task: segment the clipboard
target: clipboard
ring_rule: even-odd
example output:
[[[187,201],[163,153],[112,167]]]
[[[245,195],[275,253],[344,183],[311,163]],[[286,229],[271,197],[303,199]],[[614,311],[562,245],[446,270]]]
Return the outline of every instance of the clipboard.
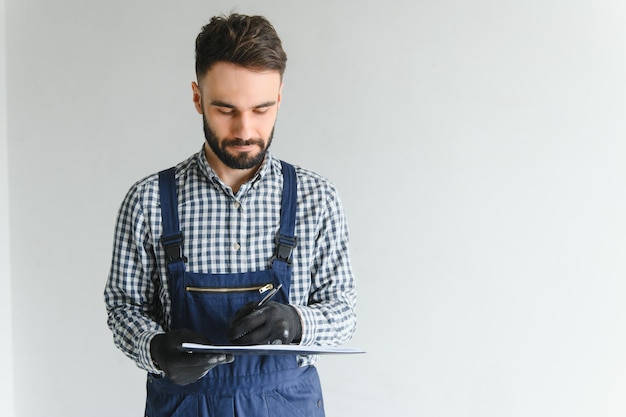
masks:
[[[193,343],[184,343],[178,348],[181,352],[194,353],[209,353],[222,354],[245,355],[314,355],[337,354],[361,354],[366,352],[359,348],[351,347],[331,347],[294,345],[290,344],[286,345],[261,345],[241,346],[209,345]]]

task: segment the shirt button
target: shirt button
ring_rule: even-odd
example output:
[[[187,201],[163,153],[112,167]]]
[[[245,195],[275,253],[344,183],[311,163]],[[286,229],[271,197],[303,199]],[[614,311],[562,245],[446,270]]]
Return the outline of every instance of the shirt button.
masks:
[[[233,246],[233,249],[237,251],[241,248],[241,245],[239,243],[235,243]]]
[[[234,201],[234,206],[237,210],[238,209],[242,206],[241,205],[237,200],[235,203]]]

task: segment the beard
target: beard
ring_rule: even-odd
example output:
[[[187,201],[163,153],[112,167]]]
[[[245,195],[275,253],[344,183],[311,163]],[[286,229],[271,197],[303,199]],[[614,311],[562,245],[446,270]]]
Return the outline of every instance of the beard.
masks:
[[[203,114],[203,126],[205,138],[210,148],[219,159],[223,163],[231,169],[239,169],[243,170],[252,168],[261,164],[265,158],[267,151],[271,144],[274,133],[274,127],[266,141],[261,138],[251,139],[244,140],[240,138],[230,139],[223,139],[221,144],[216,135]],[[259,153],[246,152],[236,153],[232,154],[228,152],[228,148],[234,146],[246,146],[249,145],[257,145],[260,149]]]

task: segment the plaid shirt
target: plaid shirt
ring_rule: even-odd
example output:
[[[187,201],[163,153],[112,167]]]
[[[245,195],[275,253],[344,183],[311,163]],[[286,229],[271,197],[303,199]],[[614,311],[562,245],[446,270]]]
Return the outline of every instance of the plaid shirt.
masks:
[[[275,237],[279,226],[283,179],[280,162],[269,153],[257,174],[234,194],[211,169],[202,150],[176,166],[178,193],[179,223],[184,236],[183,251],[188,260],[187,271],[218,274],[250,272],[268,269],[269,261],[275,250]],[[349,257],[348,230],[339,196],[331,183],[315,173],[296,167],[298,183],[296,233],[298,242],[293,254],[293,272],[289,298],[302,320],[302,345],[337,345],[346,342],[353,334],[356,322],[355,312],[356,290]],[[104,293],[108,316],[108,324],[113,333],[115,344],[141,368],[151,372],[160,372],[154,367],[149,351],[150,342],[155,335],[170,328],[170,304],[164,251],[160,243],[162,230],[159,197],[158,176],[154,174],[132,185],[121,206],[116,225],[111,269]],[[315,363],[316,356],[298,358],[301,366]]]

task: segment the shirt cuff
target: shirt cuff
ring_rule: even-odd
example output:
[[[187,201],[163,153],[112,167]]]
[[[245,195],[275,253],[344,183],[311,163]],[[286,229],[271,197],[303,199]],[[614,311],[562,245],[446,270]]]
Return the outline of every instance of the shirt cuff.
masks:
[[[290,306],[294,307],[300,318],[301,323],[302,327],[302,333],[301,338],[299,344],[304,346],[308,346],[313,345],[315,332],[314,327],[315,322],[314,317],[309,308],[304,307],[306,306],[294,305],[293,304]]]
[[[155,336],[163,332],[159,332],[147,331],[140,334],[137,340],[138,362],[139,366],[145,370],[151,373],[159,375],[164,375],[163,371],[158,368],[155,363],[150,353],[150,346],[152,341]]]

